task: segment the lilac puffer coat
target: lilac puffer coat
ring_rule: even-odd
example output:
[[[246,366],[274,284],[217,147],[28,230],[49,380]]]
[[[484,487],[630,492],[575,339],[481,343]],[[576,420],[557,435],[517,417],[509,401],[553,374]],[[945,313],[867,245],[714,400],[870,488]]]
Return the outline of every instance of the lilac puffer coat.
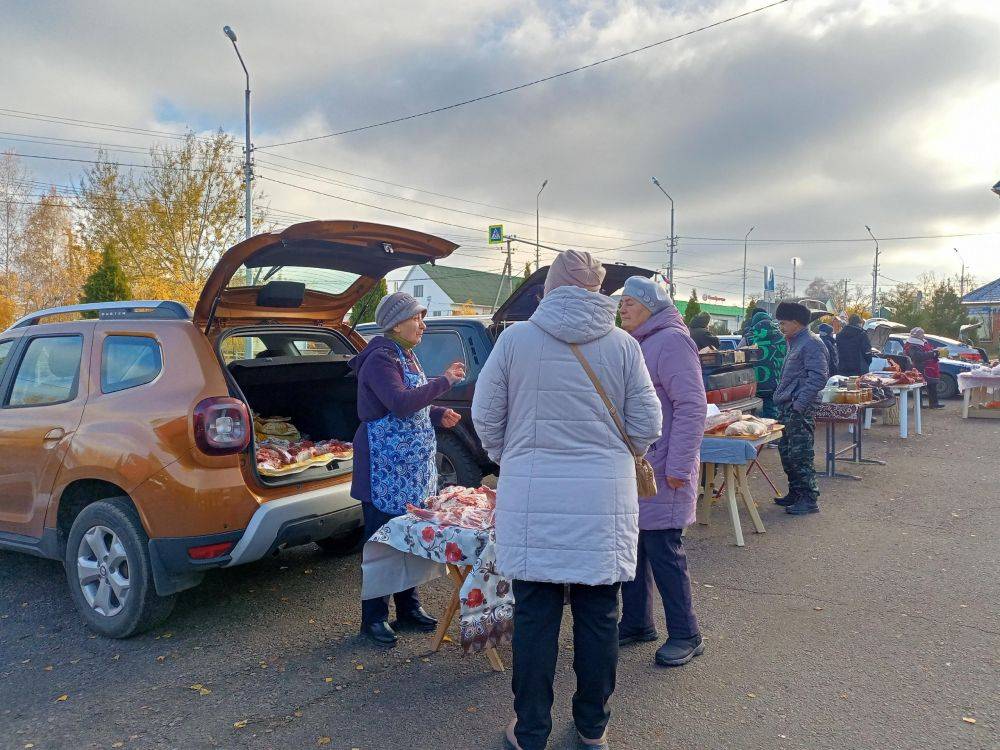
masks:
[[[652,498],[640,501],[639,525],[642,530],[682,529],[694,522],[700,466],[699,459],[707,405],[700,363],[696,346],[676,307],[671,306],[652,316],[632,334],[639,342],[661,406],[663,420],[662,437],[654,443],[647,457],[654,468],[659,492]],[[684,479],[687,484],[676,490],[670,489],[665,477]]]

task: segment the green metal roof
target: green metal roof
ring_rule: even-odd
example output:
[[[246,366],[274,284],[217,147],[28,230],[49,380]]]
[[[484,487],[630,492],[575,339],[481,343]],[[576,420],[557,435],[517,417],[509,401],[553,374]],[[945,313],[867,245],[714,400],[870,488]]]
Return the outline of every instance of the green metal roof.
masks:
[[[742,316],[744,311],[741,307],[706,303],[699,302],[702,312],[712,315],[734,317],[738,317]],[[688,300],[679,300],[674,303],[682,315],[686,312]]]
[[[492,307],[497,298],[497,291],[502,281],[506,281],[506,277],[501,274],[437,265],[425,264],[420,266],[427,276],[441,288],[455,304],[464,304],[471,300],[472,304],[477,306]],[[508,288],[505,282],[499,300],[500,304],[506,300]],[[512,283],[515,289],[522,279],[515,276]]]

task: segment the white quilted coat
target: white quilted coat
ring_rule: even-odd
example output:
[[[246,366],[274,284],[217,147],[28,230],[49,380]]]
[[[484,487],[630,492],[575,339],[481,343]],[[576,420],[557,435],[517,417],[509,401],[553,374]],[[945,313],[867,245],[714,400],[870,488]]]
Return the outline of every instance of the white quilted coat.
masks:
[[[625,421],[627,432],[642,453],[661,435],[661,410],[637,341],[615,326],[615,303],[610,298],[575,287],[560,287],[545,297],[530,321],[513,325],[499,339],[477,382],[473,408],[474,425],[489,456],[501,466],[496,515],[497,565],[504,576],[521,580],[599,585],[634,579],[638,530],[638,505],[634,463],[607,410],[568,344],[578,343]]]

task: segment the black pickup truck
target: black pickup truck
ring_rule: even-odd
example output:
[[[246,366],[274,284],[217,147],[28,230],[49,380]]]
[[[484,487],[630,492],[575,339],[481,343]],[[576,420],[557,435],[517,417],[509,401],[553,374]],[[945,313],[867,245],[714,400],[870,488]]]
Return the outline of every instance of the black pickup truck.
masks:
[[[471,406],[477,380],[499,335],[506,326],[530,318],[541,299],[548,268],[544,267],[530,276],[492,316],[450,316],[425,318],[426,328],[421,344],[414,350],[428,377],[440,376],[453,361],[465,361],[468,373],[466,380],[451,390],[435,404],[456,410],[463,417],[458,426],[451,430],[442,429],[437,431],[439,483],[443,485],[478,486],[484,476],[497,473],[498,468],[486,455],[472,423]],[[609,296],[621,289],[628,278],[635,275],[651,278],[655,271],[622,264],[605,264],[606,276],[600,292]],[[741,408],[746,412],[759,410],[761,401],[752,397],[738,403],[726,404],[723,408]],[[356,330],[368,340],[378,334],[375,324],[360,324]],[[750,380],[754,380],[752,366],[746,365],[742,367],[729,367],[728,370],[749,369]]]

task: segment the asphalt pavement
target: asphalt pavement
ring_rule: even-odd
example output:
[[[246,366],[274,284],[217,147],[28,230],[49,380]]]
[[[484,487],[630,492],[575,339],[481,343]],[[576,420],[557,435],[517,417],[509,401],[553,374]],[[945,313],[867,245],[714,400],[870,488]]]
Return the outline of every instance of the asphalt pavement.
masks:
[[[771,492],[759,475],[752,480],[767,532],[757,536],[744,516],[745,548],[734,547],[726,510],[717,505],[710,526],[691,528],[686,543],[695,584],[695,605],[707,643],[707,652],[683,669],[654,667],[655,642],[623,648],[610,732],[615,750],[730,748],[977,748],[1000,748],[1000,420],[960,420],[957,401],[940,412],[925,413],[925,434],[902,441],[895,428],[876,425],[868,435],[868,451],[889,464],[850,467],[863,481],[822,479],[821,514],[792,518],[771,503]],[[394,650],[376,650],[358,637],[360,557],[330,558],[312,546],[209,576],[202,586],[181,595],[170,621],[153,632],[122,642],[97,637],[83,627],[71,603],[59,563],[0,552],[0,748],[190,748],[473,749],[501,747],[500,730],[511,714],[509,676],[492,673],[483,657],[463,657],[454,643],[430,655],[426,635],[407,634]],[[551,748],[575,747],[569,706],[573,687],[570,620],[566,616],[561,647]],[[443,579],[424,588],[424,606],[433,613],[443,611],[449,591]],[[782,482],[776,451],[764,451],[765,469]],[[509,646],[500,653],[509,665]]]

